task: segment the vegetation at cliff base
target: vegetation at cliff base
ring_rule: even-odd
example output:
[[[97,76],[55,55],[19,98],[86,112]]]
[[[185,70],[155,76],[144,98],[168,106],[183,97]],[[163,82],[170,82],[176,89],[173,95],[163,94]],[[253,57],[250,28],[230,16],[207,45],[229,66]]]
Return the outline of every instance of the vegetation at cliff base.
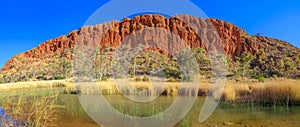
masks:
[[[228,73],[227,72],[227,77],[236,79],[245,78],[253,79],[259,81],[263,81],[267,78],[278,78],[282,77],[296,79],[300,77],[299,71],[300,67],[300,53],[295,56],[290,56],[289,52],[283,53],[280,57],[272,53],[268,55],[257,54],[255,55],[245,51],[238,57],[227,56],[226,60]],[[50,80],[58,80],[70,78],[77,72],[72,71],[72,60],[66,58],[60,54],[56,54],[54,58],[45,59],[44,61],[36,62],[32,64],[27,63],[32,61],[25,59],[14,68],[8,72],[0,71],[0,83],[16,82],[23,81]],[[167,79],[172,82],[184,79],[184,75],[181,75],[180,68],[176,57],[169,57],[166,55],[150,50],[142,50],[131,59],[129,66],[129,77],[149,76],[153,70],[163,70]],[[111,67],[112,57],[113,59],[112,53],[109,48],[106,50],[101,50],[97,51],[94,64],[96,77],[101,81],[112,77],[111,69],[114,69],[118,71],[118,69]],[[193,49],[193,54],[196,59],[199,66],[199,71],[200,75],[208,78],[212,75],[211,61],[210,57],[203,48]],[[267,49],[261,49],[262,51]]]

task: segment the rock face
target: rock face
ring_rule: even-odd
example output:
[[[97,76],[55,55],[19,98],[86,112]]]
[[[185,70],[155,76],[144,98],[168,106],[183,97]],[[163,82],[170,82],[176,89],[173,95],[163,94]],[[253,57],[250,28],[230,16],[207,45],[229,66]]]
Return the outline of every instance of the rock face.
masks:
[[[51,59],[54,55],[61,54],[65,54],[66,51],[72,52],[76,43],[81,43],[83,44],[91,42],[91,38],[96,44],[100,44],[100,48],[106,46],[115,47],[121,44],[121,41],[131,40],[132,42],[143,41],[140,43],[148,43],[154,45],[166,45],[167,51],[175,51],[183,47],[179,45],[170,45],[170,42],[183,40],[189,47],[194,48],[202,47],[207,50],[211,49],[212,42],[216,42],[220,41],[215,48],[221,48],[224,50],[224,54],[231,57],[240,56],[245,51],[247,51],[254,55],[259,53],[262,54],[266,54],[261,49],[267,48],[273,46],[278,46],[280,51],[289,50],[294,53],[296,53],[300,50],[287,43],[277,40],[259,36],[256,37],[247,35],[245,31],[230,23],[215,19],[205,19],[197,18],[185,15],[167,18],[161,15],[153,14],[155,15],[144,15],[135,17],[132,19],[126,18],[120,22],[113,22],[105,24],[101,24],[94,26],[87,26],[83,27],[79,30],[74,31],[68,34],[45,42],[39,45],[38,47],[23,53],[17,55],[8,61],[2,69],[4,72],[14,68],[18,62],[22,64],[21,59],[29,59],[33,62],[38,62],[44,59]],[[214,40],[213,31],[217,31],[220,40]],[[155,30],[151,32],[145,30],[153,27],[161,29],[160,31]],[[69,54],[63,56],[72,59],[72,55],[69,53]],[[156,50],[163,53],[165,51],[153,48],[148,49]],[[141,34],[146,36],[141,37],[137,36]],[[167,34],[171,32],[173,34]]]
[[[252,46],[246,46],[244,42],[242,42],[242,35],[246,35],[246,33],[245,31],[230,23],[215,19],[211,19],[209,20],[213,23],[219,34],[219,36],[222,40],[223,47],[227,55],[238,56],[240,56],[243,51],[249,51],[254,54],[256,53],[257,49],[261,48],[261,45],[260,45],[256,43],[254,45],[256,46],[250,45]]]

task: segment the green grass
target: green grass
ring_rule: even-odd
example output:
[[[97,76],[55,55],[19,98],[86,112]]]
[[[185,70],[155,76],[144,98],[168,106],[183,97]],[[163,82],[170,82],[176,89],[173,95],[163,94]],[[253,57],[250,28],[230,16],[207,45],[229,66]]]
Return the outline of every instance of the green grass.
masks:
[[[125,114],[136,117],[145,117],[159,114],[160,113],[165,110],[163,109],[165,108],[160,107],[162,106],[159,106],[155,105],[157,106],[151,105],[152,106],[146,105],[135,105],[131,106],[119,105],[120,106],[115,106],[116,109],[120,112],[124,114]]]
[[[191,126],[191,122],[189,117],[187,115],[184,119],[179,122],[178,126],[181,127],[190,127]]]

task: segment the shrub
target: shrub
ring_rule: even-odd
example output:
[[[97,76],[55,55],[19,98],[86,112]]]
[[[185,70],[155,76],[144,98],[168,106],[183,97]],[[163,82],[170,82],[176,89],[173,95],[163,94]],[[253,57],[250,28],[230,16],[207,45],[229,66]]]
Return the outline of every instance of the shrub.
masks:
[[[102,79],[102,81],[108,81],[108,77],[107,76],[103,76]]]
[[[62,80],[67,78],[64,76],[54,76],[54,78],[52,79],[57,80]]]
[[[5,83],[5,82],[4,78],[0,77],[0,83]]]
[[[138,82],[143,80],[139,77],[137,77],[136,76],[135,81],[139,81]]]
[[[257,79],[259,82],[264,82],[266,80],[264,76],[262,75],[256,75],[251,78]]]
[[[43,76],[39,76],[35,79],[40,80],[45,80],[45,77]]]
[[[148,76],[145,75],[142,80],[145,81],[149,81],[150,80]]]
[[[168,82],[176,82],[176,79],[172,77],[170,78],[169,78]]]
[[[166,78],[168,79],[172,77],[170,74],[166,74]]]
[[[187,75],[183,75],[182,77],[182,81],[187,82],[193,82],[193,80],[191,76]]]
[[[74,88],[65,88],[62,93],[65,94],[79,94],[80,92],[80,91]]]

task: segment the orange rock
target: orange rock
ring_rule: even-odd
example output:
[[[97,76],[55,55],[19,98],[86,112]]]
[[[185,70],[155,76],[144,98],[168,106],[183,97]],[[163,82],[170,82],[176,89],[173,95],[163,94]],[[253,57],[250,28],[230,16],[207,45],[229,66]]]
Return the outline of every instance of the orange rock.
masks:
[[[94,26],[86,26],[77,31],[78,30],[73,31],[67,35],[62,36],[45,42],[39,45],[38,47],[23,53],[16,55],[5,64],[2,70],[6,71],[11,69],[15,63],[18,63],[20,57],[35,59],[35,61],[41,61],[47,58],[51,58],[56,54],[61,54],[66,50],[70,50],[72,53],[75,43],[86,44],[96,46],[100,43],[100,48],[108,45],[113,48],[120,45],[121,41],[125,41],[131,38],[131,42],[144,43],[152,47],[148,48],[165,54],[167,53],[164,51],[174,52],[181,49],[185,46],[179,43],[182,39],[190,48],[196,48],[201,47],[207,50],[214,48],[223,48],[226,55],[234,57],[239,56],[245,51],[251,52],[253,54],[257,54],[259,50],[269,44],[272,44],[267,37],[259,37],[255,40],[248,37],[244,37],[242,36],[247,35],[245,31],[230,23],[215,19],[203,19],[185,15],[179,16],[181,20],[175,17],[165,18],[164,16],[156,14],[146,14],[148,15],[137,16],[132,19],[126,18],[121,22],[113,22],[106,24],[101,24]],[[213,47],[211,42],[216,41],[215,35],[209,35],[210,29],[214,29],[218,32],[221,42],[217,47]],[[161,31],[155,30],[150,31],[146,29],[153,28],[154,27],[162,29]],[[158,46],[166,46],[166,49],[157,49]],[[197,31],[201,36],[207,35],[205,39],[197,35]],[[195,27],[189,25],[190,22],[196,25]],[[67,58],[71,59],[73,55],[68,55]],[[177,36],[172,36],[171,33]],[[129,34],[131,37],[127,38]],[[141,40],[143,42],[136,42]]]

